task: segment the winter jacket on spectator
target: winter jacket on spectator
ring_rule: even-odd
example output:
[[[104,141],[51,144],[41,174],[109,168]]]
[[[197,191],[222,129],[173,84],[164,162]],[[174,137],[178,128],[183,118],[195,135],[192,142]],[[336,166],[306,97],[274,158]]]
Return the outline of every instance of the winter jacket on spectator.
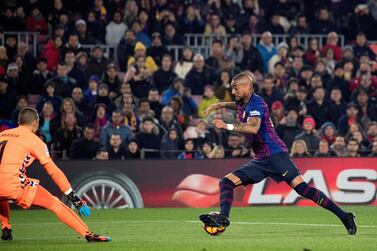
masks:
[[[99,59],[93,58],[93,57],[89,60],[88,65],[88,69],[89,76],[93,75],[102,76],[107,66],[110,62],[107,58],[103,57]]]
[[[343,136],[347,134],[349,127],[350,124],[356,122],[361,124],[361,122],[360,120],[350,119],[347,115],[346,113],[339,118],[337,125],[338,133]]]
[[[50,71],[55,70],[60,58],[60,54],[61,50],[55,46],[54,40],[50,39],[45,46],[43,53],[42,52],[43,56],[47,59],[48,68]]]
[[[313,98],[312,100],[308,102],[307,107],[308,114],[309,114],[312,116],[316,123],[317,128],[320,128],[323,123],[330,120],[331,115],[330,112],[330,103],[324,100],[322,104],[320,104]]]
[[[159,134],[152,133],[148,133],[140,131],[140,132],[136,134],[135,138],[136,140],[139,144],[140,149],[149,149],[156,150],[156,152],[145,152],[145,159],[152,159],[159,158],[160,156],[160,152],[158,151],[160,148],[161,139],[159,135]]]
[[[312,25],[312,32],[315,34],[327,34],[332,31],[337,31],[337,29],[336,24],[329,20],[321,20],[315,19]]]
[[[48,32],[48,28],[46,20],[42,15],[38,15],[37,17],[32,16],[28,16],[26,19],[26,22],[27,30],[33,32],[39,32],[43,34],[45,34]]]
[[[69,70],[68,76],[76,81],[76,85],[82,88],[83,89],[87,86],[88,78],[83,70],[80,69],[77,64],[74,64],[74,65],[70,71]]]
[[[199,117],[203,117],[202,113],[205,109],[211,105],[219,102],[219,99],[215,96],[214,96],[211,98],[203,97],[203,98],[200,103],[198,109],[198,115]]]
[[[268,72],[268,63],[271,58],[276,54],[277,54],[277,50],[275,46],[272,43],[270,46],[266,46],[263,42],[262,39],[257,47],[261,55],[263,62],[263,72]]]
[[[366,44],[364,46],[360,46],[357,44],[356,43],[353,47],[353,53],[356,58],[360,58],[362,54],[367,54],[371,60],[375,60],[376,59],[376,55],[370,47]]]
[[[180,148],[181,143],[178,138],[174,140],[170,139],[167,133],[162,139],[160,147],[161,157],[165,159],[176,159],[179,153],[178,152],[178,151]]]
[[[0,110],[0,119],[4,119],[7,120],[11,119],[11,116],[14,109],[16,108],[17,104],[17,95],[13,90],[9,89],[8,90],[0,91],[0,105],[1,109]],[[1,85],[5,85],[7,84],[1,83],[0,84]],[[0,82],[2,81],[1,79]]]
[[[56,141],[54,145],[54,150],[57,151],[57,155],[60,157],[70,157],[72,143],[76,140],[82,137],[83,133],[81,128],[76,126],[73,130],[69,130],[69,129],[64,130],[63,128],[59,128],[56,133]]]
[[[162,66],[161,65],[162,58],[164,54],[168,54],[169,52],[169,51],[166,46],[153,46],[153,45],[147,49],[147,56],[149,56],[153,58],[155,62],[158,66]]]
[[[72,144],[70,158],[73,159],[92,159],[95,157],[96,153],[100,146],[100,144],[94,140],[89,140],[83,137],[74,141]]]
[[[162,97],[162,105],[166,106],[167,105],[168,105],[172,97],[177,96],[181,96],[181,93],[173,88],[174,87],[169,87],[168,89],[163,92]]]
[[[126,159],[126,148],[124,146],[120,146],[120,147],[116,153],[114,149],[110,145],[108,148],[107,146],[107,151],[109,155],[109,160],[118,159],[122,160]]]
[[[56,112],[60,110],[60,108],[62,101],[61,97],[57,96],[50,96],[46,94],[44,94],[41,98],[36,107],[36,110],[37,108],[38,112],[41,112],[44,104],[45,103],[48,101],[52,102],[55,113]]]
[[[181,62],[177,62],[177,65],[176,63],[174,71],[180,79],[185,79],[186,76],[188,72],[192,69],[193,65],[193,63],[189,61],[183,61]]]
[[[52,73],[47,71],[48,72],[41,73],[40,71],[36,70],[33,72],[32,79],[33,83],[29,88],[29,94],[41,95],[43,94],[44,86],[47,80],[53,77]]]
[[[158,125],[160,134],[160,138],[161,138],[168,133],[169,130],[173,128],[176,129],[178,136],[178,138],[182,137],[183,133],[182,129],[180,125],[177,121],[178,120],[174,119],[173,120],[168,123],[167,123],[162,120],[160,120]]]
[[[164,71],[161,67],[160,69],[154,72],[153,75],[153,82],[157,89],[158,89],[159,93],[161,93],[166,90],[172,85],[173,81],[177,76],[177,74],[171,70],[167,71]]]
[[[190,70],[186,76],[185,81],[185,86],[189,87],[191,89],[192,95],[200,95],[203,93],[203,89],[205,85],[214,85],[216,81],[217,78],[214,70],[208,66],[204,66],[203,70],[200,72],[194,67]]]
[[[342,48],[337,45],[326,44],[322,47],[321,52],[321,53],[325,54],[328,50],[328,49],[332,49],[334,52],[335,56],[335,60],[339,62],[341,61],[342,57]]]
[[[303,132],[296,136],[295,139],[295,140],[300,139],[304,140],[307,146],[308,150],[311,154],[315,152],[318,148],[319,147],[319,143],[320,139],[315,135],[313,133],[309,134],[304,131]]]
[[[122,142],[122,146],[126,147],[127,143],[132,137],[133,135],[131,130],[130,127],[123,124],[119,125],[115,125],[114,123],[110,123],[101,129],[100,138],[100,144],[105,147],[109,146],[109,140],[112,134],[119,134],[121,138]]]
[[[297,123],[296,123],[292,125],[286,124],[279,124],[276,129],[276,131],[278,135],[283,141],[286,145],[288,149],[290,149],[297,135],[301,134],[303,130],[302,129]]]
[[[116,23],[113,21],[111,21],[106,27],[106,34],[105,38],[107,46],[108,45],[118,45],[120,41],[124,36],[124,34],[127,29],[128,28],[126,24],[122,22],[120,23]]]
[[[48,80],[55,84],[55,93],[57,96],[66,97],[70,97],[71,95],[72,90],[76,84],[76,80],[67,76],[65,77],[56,76]]]
[[[330,105],[330,121],[336,125],[338,122],[339,118],[345,114],[346,112],[346,107],[347,109],[346,103],[343,102],[339,104],[337,104],[334,102],[333,101]]]
[[[182,98],[182,111],[184,115],[189,116],[196,116],[198,112],[198,107],[195,101],[192,97],[187,95],[183,95]]]
[[[343,101],[344,99],[347,103],[350,99],[349,82],[340,77],[335,76],[333,79],[328,82],[327,87],[327,93],[330,94],[333,88],[338,88],[341,90]]]
[[[117,58],[120,66],[120,70],[122,71],[126,71],[128,66],[128,59],[134,55],[134,49],[136,42],[137,41],[126,42],[125,37],[123,37],[120,41],[118,46],[117,49]]]

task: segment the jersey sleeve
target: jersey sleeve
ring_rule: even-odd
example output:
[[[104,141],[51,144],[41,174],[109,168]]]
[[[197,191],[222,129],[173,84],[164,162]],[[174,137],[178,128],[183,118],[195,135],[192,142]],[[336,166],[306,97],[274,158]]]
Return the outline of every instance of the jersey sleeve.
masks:
[[[39,160],[42,166],[43,165],[51,161],[51,159],[49,151],[46,144],[40,139],[39,139],[36,135],[30,143],[30,152],[32,156]]]
[[[248,118],[254,117],[258,117],[258,118],[262,119],[263,115],[264,117],[265,111],[265,110],[263,106],[258,104],[258,105],[250,107],[248,110],[247,115]]]

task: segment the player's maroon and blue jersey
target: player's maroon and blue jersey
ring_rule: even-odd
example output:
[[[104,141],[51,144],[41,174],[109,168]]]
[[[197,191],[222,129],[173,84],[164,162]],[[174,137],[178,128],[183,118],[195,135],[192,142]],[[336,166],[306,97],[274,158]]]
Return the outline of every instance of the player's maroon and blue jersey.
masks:
[[[237,113],[240,123],[246,123],[249,117],[259,117],[261,121],[260,129],[256,135],[252,134],[245,134],[246,140],[250,143],[253,150],[256,155],[256,159],[262,159],[278,153],[284,152],[288,152],[287,148],[283,141],[279,138],[273,126],[270,116],[268,107],[264,100],[259,96],[253,93],[248,103],[244,104],[237,102]]]

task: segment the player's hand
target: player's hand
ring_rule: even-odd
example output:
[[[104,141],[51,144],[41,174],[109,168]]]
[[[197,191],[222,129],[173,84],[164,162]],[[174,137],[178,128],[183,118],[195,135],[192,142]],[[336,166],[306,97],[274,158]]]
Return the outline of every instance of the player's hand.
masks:
[[[223,105],[220,103],[216,103],[218,104],[213,104],[207,107],[202,113],[203,116],[207,116],[211,111],[223,108]]]
[[[225,123],[225,122],[220,119],[214,119],[213,122],[212,122],[215,127],[219,129],[226,129],[227,127]]]
[[[80,199],[73,190],[72,192],[67,195],[68,199],[70,199],[70,200],[74,205],[79,212],[79,214],[86,217],[90,216],[90,210],[85,201]]]

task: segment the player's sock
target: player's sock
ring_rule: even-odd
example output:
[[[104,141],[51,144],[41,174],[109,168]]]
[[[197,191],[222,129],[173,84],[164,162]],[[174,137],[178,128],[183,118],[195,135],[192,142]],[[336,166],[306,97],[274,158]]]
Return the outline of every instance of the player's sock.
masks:
[[[34,200],[33,205],[48,209],[52,211],[57,215],[59,219],[83,237],[90,233],[89,229],[86,225],[74,211],[68,207],[57,198],[53,196],[45,189],[39,185],[37,188],[37,192]]]
[[[7,228],[7,229],[11,229],[11,226],[9,221],[10,217],[10,209],[8,200],[3,200],[1,201],[0,202],[0,216],[2,227],[2,229]]]
[[[226,177],[221,180],[219,186],[220,184],[220,213],[225,216],[228,217],[229,217],[230,212],[232,203],[233,201],[233,197],[234,183],[227,178]]]
[[[342,220],[346,218],[347,217],[347,213],[345,212],[339,207],[329,198],[321,191],[311,186],[310,186],[305,182],[303,182],[296,186],[294,189],[298,194],[311,200],[322,207],[332,212],[336,215]]]

